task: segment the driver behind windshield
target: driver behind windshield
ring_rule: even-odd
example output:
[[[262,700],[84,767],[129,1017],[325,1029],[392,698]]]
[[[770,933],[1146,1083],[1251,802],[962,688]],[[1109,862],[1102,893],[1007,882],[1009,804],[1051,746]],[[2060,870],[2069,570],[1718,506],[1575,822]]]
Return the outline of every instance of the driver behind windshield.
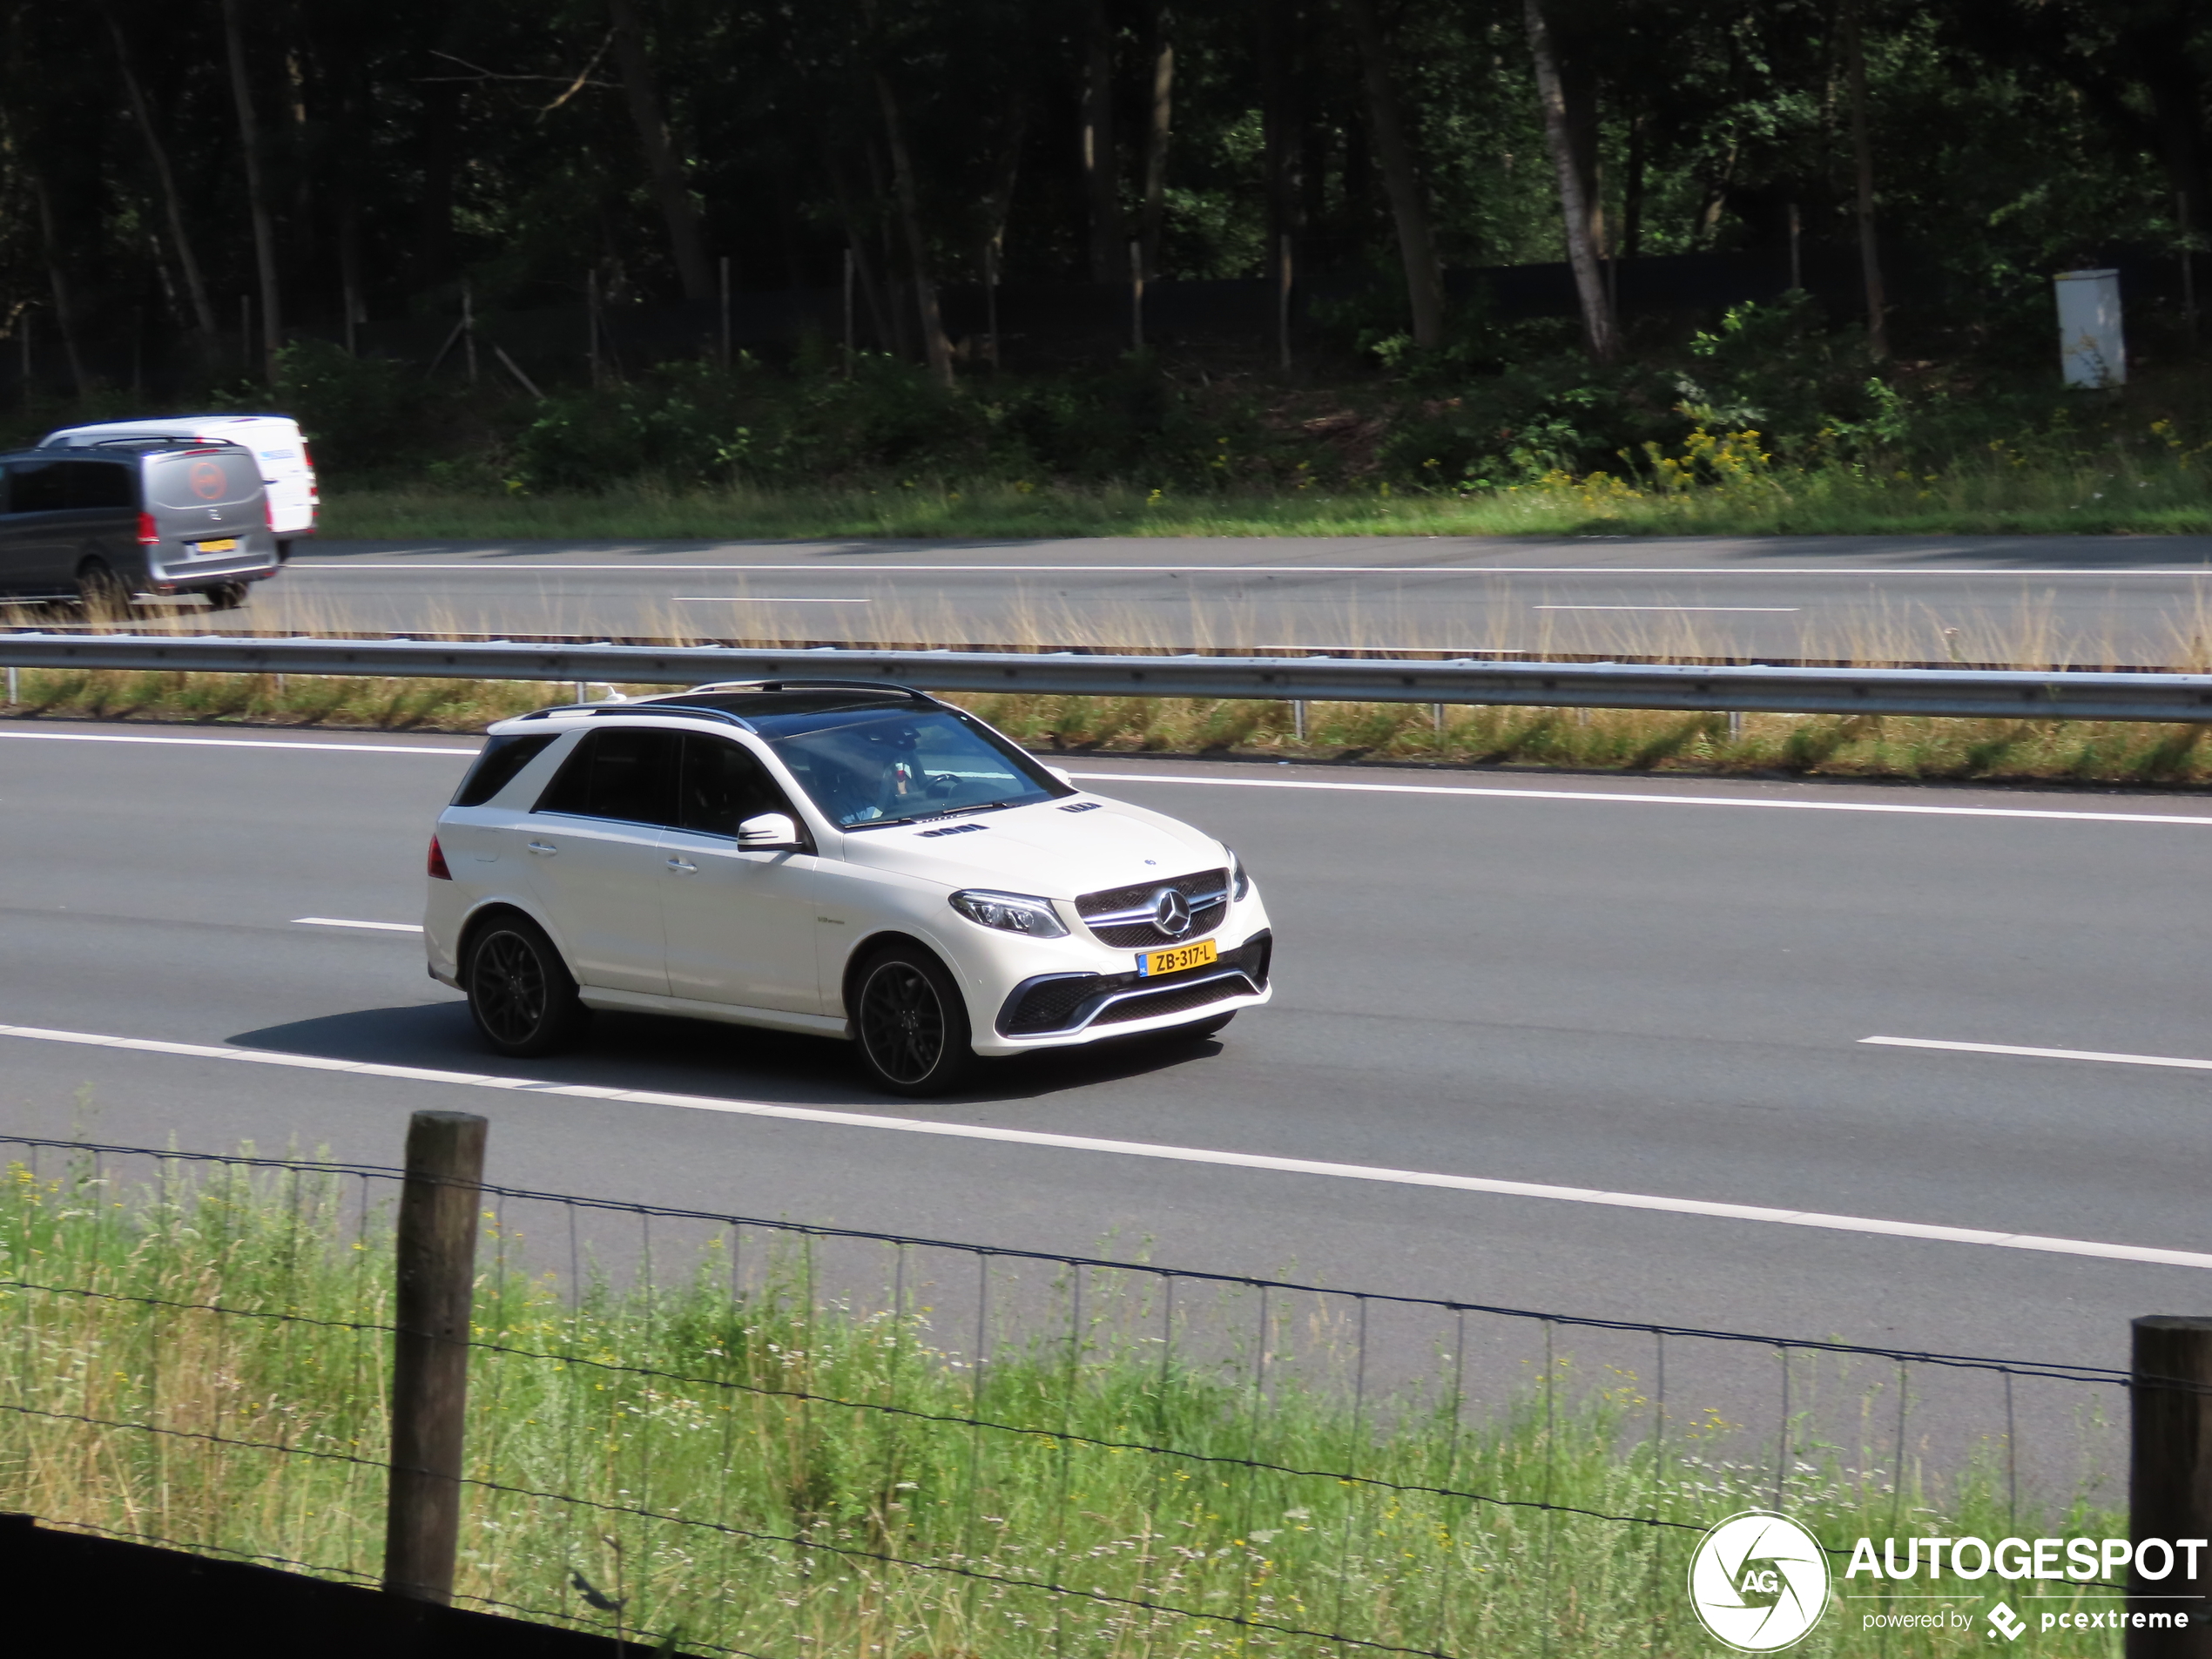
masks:
[[[853,828],[1027,804],[1065,792],[1023,756],[1010,752],[957,714],[941,709],[918,712],[902,710],[759,718],[755,725],[823,812],[841,827]]]

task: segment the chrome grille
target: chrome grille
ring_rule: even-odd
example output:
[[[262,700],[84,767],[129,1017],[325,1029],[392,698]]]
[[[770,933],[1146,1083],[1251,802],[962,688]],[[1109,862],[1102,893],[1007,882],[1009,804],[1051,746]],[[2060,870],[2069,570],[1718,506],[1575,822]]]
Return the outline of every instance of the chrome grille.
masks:
[[[1218,927],[1225,914],[1229,896],[1229,873],[1224,867],[1081,895],[1076,902],[1078,913],[1099,941],[1116,948],[1143,948],[1204,936]],[[1180,933],[1170,934],[1158,927],[1152,914],[1156,897],[1165,887],[1181,892],[1192,912],[1190,925]]]

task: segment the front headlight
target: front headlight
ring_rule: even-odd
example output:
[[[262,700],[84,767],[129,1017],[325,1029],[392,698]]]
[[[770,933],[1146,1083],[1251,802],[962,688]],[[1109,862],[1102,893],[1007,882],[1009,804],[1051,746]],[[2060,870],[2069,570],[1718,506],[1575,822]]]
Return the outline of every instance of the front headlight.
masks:
[[[963,890],[949,895],[950,906],[970,921],[985,927],[1036,938],[1062,937],[1069,932],[1049,900],[1041,897],[982,890]]]
[[[1231,848],[1229,852],[1232,900],[1240,901],[1248,896],[1251,887],[1250,877],[1238,855]]]

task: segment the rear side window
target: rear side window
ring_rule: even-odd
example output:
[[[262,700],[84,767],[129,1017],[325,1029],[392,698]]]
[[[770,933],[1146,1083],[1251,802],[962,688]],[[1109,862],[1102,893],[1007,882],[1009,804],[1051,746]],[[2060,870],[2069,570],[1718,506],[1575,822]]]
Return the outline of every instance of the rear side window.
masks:
[[[17,514],[61,510],[66,506],[62,469],[70,463],[59,462],[11,462],[8,468],[10,488],[10,510]]]
[[[241,448],[227,447],[150,456],[147,462],[149,495],[156,505],[168,509],[187,509],[233,503],[252,498],[263,486],[254,459]]]
[[[535,758],[557,739],[559,733],[491,737],[465,777],[451,804],[462,807],[479,806],[495,798]]]
[[[677,822],[678,786],[681,733],[659,729],[604,729],[589,733],[565,763],[533,810],[671,827]]]
[[[54,470],[60,475],[60,492],[65,507],[74,509],[135,509],[137,503],[132,473],[135,463],[86,460],[70,460],[53,463]]]
[[[791,813],[790,803],[758,759],[742,746],[722,738],[684,733],[680,798],[681,828],[734,838],[744,820],[766,813]]]

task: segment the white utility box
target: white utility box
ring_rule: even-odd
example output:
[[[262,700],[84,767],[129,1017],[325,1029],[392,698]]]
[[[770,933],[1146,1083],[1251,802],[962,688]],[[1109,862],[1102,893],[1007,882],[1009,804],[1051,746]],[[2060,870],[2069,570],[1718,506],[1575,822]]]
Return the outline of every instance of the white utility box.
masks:
[[[2126,361],[2119,274],[2114,268],[2060,273],[2054,279],[2064,383],[2070,387],[2116,387],[2126,382]]]

